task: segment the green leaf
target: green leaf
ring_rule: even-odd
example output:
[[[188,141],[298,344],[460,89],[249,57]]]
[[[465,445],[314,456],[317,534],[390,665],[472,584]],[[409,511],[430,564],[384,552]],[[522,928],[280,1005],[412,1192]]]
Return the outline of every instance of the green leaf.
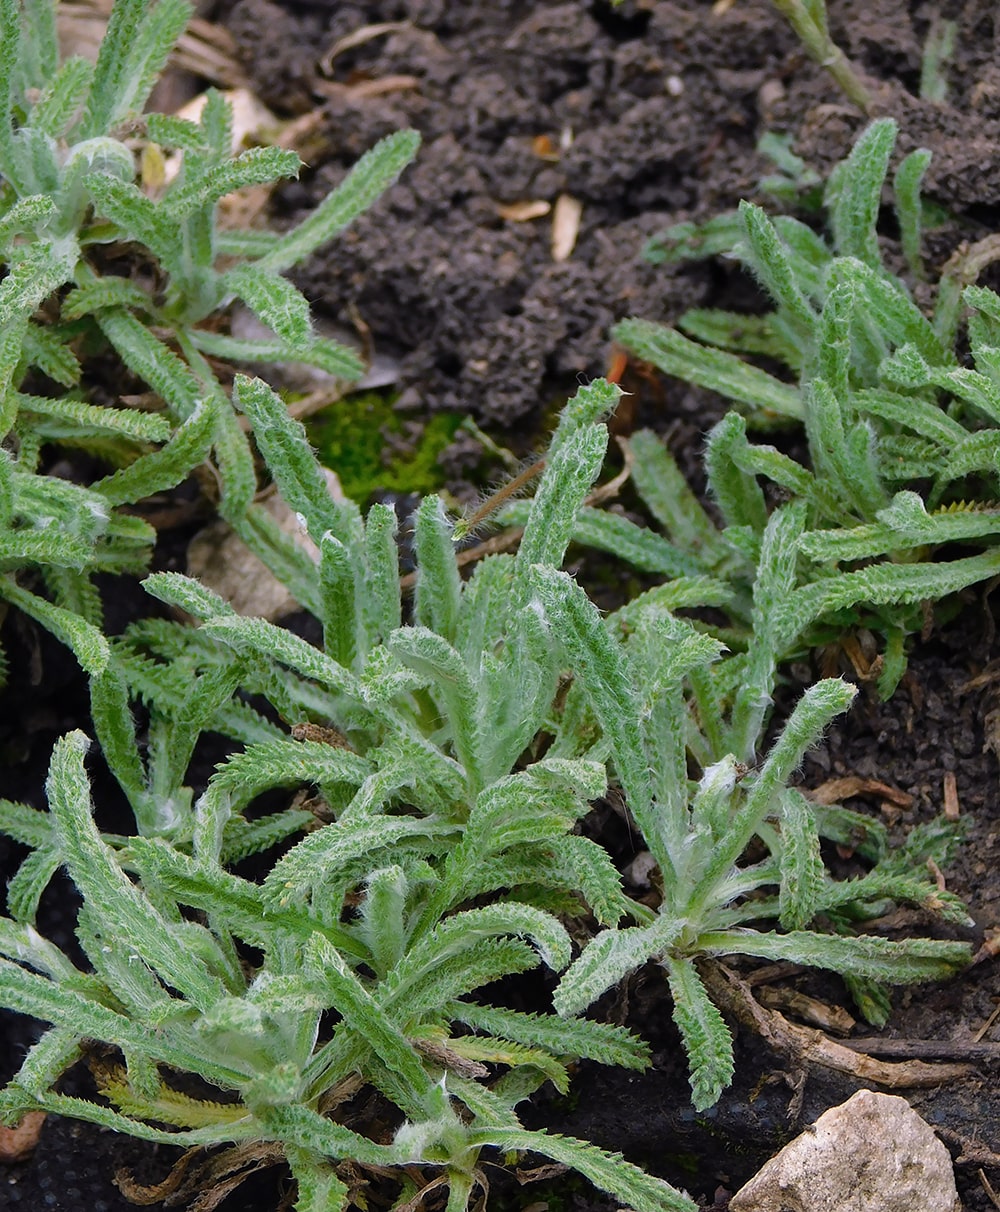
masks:
[[[600,471],[606,450],[608,438],[606,427],[587,423],[562,438],[555,450],[550,449],[540,483],[531,507],[516,557],[517,576],[523,578],[527,569],[534,564],[557,568],[562,562],[585,498]]]
[[[128,798],[141,832],[145,834],[168,830],[179,822],[170,819],[171,805],[158,805],[150,802],[146,771],[141,758],[134,724],[129,707],[128,689],[120,667],[113,660],[102,673],[91,680],[91,716],[102,753],[116,779]]]
[[[882,268],[876,230],[881,194],[897,132],[896,121],[887,118],[872,122],[854,145],[838,176],[836,197],[831,208],[831,222],[836,250],[842,256],[856,257],[876,270]]]
[[[733,355],[692,342],[674,330],[639,319],[628,319],[617,324],[612,331],[613,338],[636,356],[652,363],[665,373],[711,390],[752,409],[761,411],[765,417],[802,419],[803,407],[798,390]]]
[[[705,460],[710,489],[728,526],[750,526],[757,532],[763,531],[767,521],[767,509],[765,499],[754,473],[743,470],[742,465],[747,447],[746,422],[736,413],[730,412],[709,432],[705,455]]]
[[[214,437],[216,412],[210,401],[198,406],[178,428],[175,434],[160,450],[141,456],[128,466],[96,482],[93,487],[113,505],[131,503],[174,487],[188,476],[207,457]]]
[[[65,344],[56,327],[29,323],[14,326],[9,330],[8,339],[11,332],[17,335],[17,330],[21,330],[20,342],[21,348],[19,352],[27,364],[35,366],[55,382],[66,387],[73,387],[79,382],[81,371],[80,364],[71,348]]]
[[[673,1018],[678,1027],[689,1064],[692,1101],[696,1111],[703,1111],[716,1104],[723,1090],[731,1083],[734,1070],[733,1045],[732,1036],[719,1011],[710,999],[692,961],[688,958],[674,957],[668,953],[660,960],[666,970],[673,1003]]]
[[[789,258],[776,229],[762,209],[743,200],[739,209],[750,254],[749,261],[751,268],[778,306],[788,314],[803,340],[809,340],[814,334],[818,318],[796,282]]]
[[[661,1179],[653,1177],[625,1160],[620,1154],[607,1152],[587,1143],[571,1138],[527,1130],[489,1127],[471,1133],[471,1143],[494,1146],[506,1150],[521,1149],[536,1152],[581,1173],[598,1188],[607,1192],[637,1212],[696,1212],[697,1205],[687,1196]]]
[[[57,848],[49,847],[31,853],[21,864],[17,871],[7,882],[6,894],[8,911],[16,921],[33,925],[35,920],[41,896],[62,863],[62,857]]]
[[[244,752],[232,755],[211,778],[206,794],[213,798],[224,795],[231,812],[239,812],[257,796],[269,788],[311,784],[322,787],[336,783],[346,783],[353,786],[360,785],[372,770],[370,763],[349,750],[317,741],[297,741],[288,739],[267,741],[249,746]]]
[[[807,749],[816,742],[830,721],[849,707],[856,694],[856,688],[839,679],[824,679],[808,689],[798,702],[762,766],[749,781],[743,804],[733,816],[725,836],[719,840],[704,870],[689,904],[691,913],[702,912],[718,893],[720,882],[724,881],[763,821],[776,807],[775,801]]]
[[[713,217],[703,224],[685,222],[671,226],[651,238],[643,249],[643,259],[652,264],[673,264],[681,261],[703,259],[731,253],[742,236],[742,226],[738,212],[734,211]]]
[[[797,790],[788,787],[781,796],[781,811],[780,822],[781,836],[779,904],[781,926],[787,930],[800,929],[809,923],[816,914],[825,877],[825,871],[820,851],[820,841],[811,805]]]
[[[149,0],[116,0],[109,18],[107,30],[101,44],[86,111],[79,134],[83,137],[91,137],[109,132],[114,125],[141,111],[170,53],[184,29],[193,10],[188,0],[160,0],[151,12],[147,11]]]
[[[366,700],[360,681],[340,665],[297,636],[261,619],[249,619],[230,615],[225,617],[214,617],[201,628],[205,634],[215,637],[239,650],[257,654],[287,665],[307,678],[315,679],[323,686],[354,699],[359,704]]]
[[[452,530],[443,503],[437,495],[430,495],[421,501],[414,518],[414,549],[417,560],[417,584],[414,605],[414,617],[417,622],[450,642],[454,641],[458,624],[461,596],[461,582],[451,538]]]
[[[921,183],[932,158],[932,154],[929,150],[921,148],[910,152],[900,163],[893,178],[893,190],[903,252],[910,270],[916,279],[922,280],[924,276],[921,252],[923,209],[921,199]]]
[[[103,842],[93,821],[88,782],[82,759],[90,743],[82,733],[74,732],[61,739],[55,747],[46,786],[64,861],[78,889],[126,947],[130,947],[175,988],[202,1010],[206,1010],[224,993],[216,977],[210,974],[200,957],[182,945],[143,892],[129,881],[108,846]]]
[[[579,510],[571,535],[572,539],[621,558],[642,571],[660,574],[671,579],[681,576],[696,576],[702,569],[702,565],[678,547],[643,526],[639,526],[619,515],[585,507]]]
[[[297,1185],[296,1212],[344,1212],[348,1205],[349,1189],[340,1179],[333,1169],[308,1151],[286,1143],[285,1154]]]
[[[376,503],[370,509],[366,519],[364,544],[365,550],[364,590],[361,604],[362,620],[370,648],[383,641],[401,625],[401,606],[399,560],[395,539],[397,521],[395,510],[389,505]]]
[[[194,345],[203,353],[232,362],[263,363],[297,363],[315,367],[340,379],[351,382],[361,378],[365,370],[364,363],[355,351],[337,342],[313,336],[304,344],[294,348],[280,341],[241,340],[221,334],[193,328],[188,334]]]
[[[79,256],[79,248],[75,236],[68,235],[55,239],[40,239],[28,249],[18,250],[17,257],[8,259],[7,275],[0,284],[0,326],[5,327],[32,314],[46,298],[72,279],[73,271]]]
[[[169,605],[174,606],[200,620],[235,614],[233,608],[219,596],[193,579],[178,573],[154,573],[144,579],[143,586],[148,594]]]
[[[660,957],[681,932],[681,922],[669,923],[662,916],[654,926],[625,929],[611,928],[602,932],[585,947],[563,976],[553,995],[553,1005],[559,1015],[568,1016],[582,1012],[608,989],[617,984],[652,958]]]
[[[915,938],[897,942],[873,935],[850,937],[797,931],[782,935],[761,933],[749,929],[705,933],[699,940],[700,945],[709,955],[748,954],[771,960],[785,960],[810,966],[829,969],[852,976],[901,984],[946,979],[970,963],[971,950],[967,943]]]
[[[86,187],[94,201],[96,212],[115,224],[126,239],[130,238],[144,245],[164,266],[172,266],[177,248],[177,231],[166,214],[131,181],[122,181],[107,173],[92,173],[86,179]]]
[[[274,332],[293,354],[308,349],[312,342],[312,325],[308,300],[291,283],[276,274],[266,272],[252,264],[245,264],[228,271],[221,280],[223,289],[236,295]]]
[[[93,676],[99,675],[105,668],[110,658],[110,649],[107,641],[97,629],[77,614],[61,608],[21,588],[10,578],[0,575],[0,596],[37,621],[71,649],[84,671]]]
[[[476,790],[481,786],[481,768],[480,740],[476,725],[478,716],[476,688],[460,654],[439,635],[424,627],[413,626],[399,629],[390,636],[386,647],[407,666],[431,681],[442,700],[448,732],[454,745],[456,757],[464,769],[471,787]]]
[[[369,208],[380,195],[392,184],[415,156],[421,138],[416,131],[399,131],[383,139],[360,159],[342,183],[299,226],[284,234],[257,262],[260,269],[272,273],[279,273],[301,263],[313,252],[329,241]]]
[[[193,175],[192,179],[178,178],[166,195],[162,204],[165,212],[174,220],[186,218],[200,208],[213,205],[227,195],[244,188],[271,184],[282,178],[296,178],[302,163],[295,151],[272,146],[250,148],[234,158],[214,165],[205,172]],[[276,277],[276,270],[265,274],[269,278]],[[231,273],[225,275],[224,280],[230,280]],[[261,277],[265,276],[261,265]]]
[[[23,197],[32,191],[25,187],[20,151],[15,140],[12,118],[16,86],[19,82],[19,67],[22,51],[22,32],[17,0],[0,0],[0,174],[13,186],[15,193]]]
[[[320,589],[322,597],[323,646],[326,653],[347,668],[351,668],[357,654],[358,638],[358,621],[356,615],[356,594],[355,575],[349,550],[330,533],[324,535],[320,545]]]
[[[64,421],[84,432],[96,430],[144,442],[166,443],[170,436],[171,428],[168,421],[160,415],[128,409],[91,405],[67,396],[51,397],[18,394],[17,399],[21,411]]]
[[[372,996],[367,993],[358,978],[353,974],[335,949],[319,935],[314,935],[309,946],[320,966],[318,976],[328,989],[334,1005],[354,1032],[358,1033],[397,1079],[394,1099],[405,1113],[414,1118],[430,1117],[441,1110],[446,1096],[444,1090],[431,1080],[425,1069],[418,1053]]]
[[[147,135],[150,141],[163,147],[193,151],[206,151],[209,147],[202,128],[195,122],[169,115],[158,113],[151,113],[144,116]]]
[[[718,530],[698,500],[663,442],[651,430],[638,430],[628,441],[633,457],[632,480],[643,501],[669,536],[681,549],[711,560],[722,550]]]
[[[132,308],[148,313],[153,311],[154,305],[149,293],[125,278],[106,276],[72,290],[62,301],[61,314],[64,319],[75,320],[97,311],[111,307]]]
[[[625,1028],[612,1024],[582,1019],[567,1019],[463,1001],[454,1001],[446,1009],[448,1019],[498,1037],[545,1050],[556,1056],[574,1056],[639,1071],[648,1067],[650,1062],[649,1045]]]
[[[360,516],[354,503],[335,501],[320,467],[308,444],[303,426],[289,415],[284,404],[274,391],[261,380],[237,375],[234,388],[234,402],[250,419],[257,444],[287,504],[304,518],[313,541],[318,545],[327,531],[350,548],[360,531]]]
[[[639,729],[640,707],[626,654],[604,625],[597,610],[580,587],[565,574],[536,565],[531,570],[531,587],[540,600],[563,650],[582,683],[604,734],[608,739],[617,774],[626,795],[627,802],[651,850],[668,879],[672,864],[652,802],[650,778]]]
[[[128,311],[113,309],[99,313],[97,320],[99,326],[127,366],[159,394],[180,420],[189,418],[206,394],[206,390],[183,361]]]

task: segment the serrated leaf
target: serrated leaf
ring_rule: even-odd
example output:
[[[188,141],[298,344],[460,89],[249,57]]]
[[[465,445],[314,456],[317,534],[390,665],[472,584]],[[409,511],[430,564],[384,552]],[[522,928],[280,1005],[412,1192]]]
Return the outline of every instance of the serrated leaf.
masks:
[[[314,454],[308,444],[303,426],[290,417],[284,404],[274,391],[260,380],[238,375],[235,382],[234,402],[250,419],[256,441],[288,505],[305,519],[311,537],[318,545],[328,531],[341,542],[350,547],[360,528],[360,516],[354,503],[341,503],[334,500]]]
[[[279,273],[301,262],[314,251],[328,242],[368,208],[396,179],[416,154],[421,136],[415,131],[400,131],[383,139],[360,159],[342,183],[297,227],[282,235],[257,263],[261,269],[271,273]]]
[[[671,859],[664,846],[661,830],[652,806],[650,780],[639,727],[640,708],[626,654],[605,627],[596,608],[571,578],[554,570],[536,565],[530,571],[531,585],[551,621],[562,648],[583,684],[593,709],[609,742],[618,777],[626,794],[628,805],[659,864],[668,872],[671,868]]]
[[[312,336],[307,343],[294,348],[282,342],[255,340],[241,340],[221,334],[194,328],[189,334],[196,347],[204,353],[233,362],[264,363],[298,363],[314,367],[349,382],[361,378],[365,370],[364,363],[355,351],[337,342]]]
[[[623,1027],[584,1019],[569,1019],[462,1001],[452,1003],[448,1008],[448,1017],[474,1029],[483,1030],[497,1036],[547,1050],[555,1055],[572,1055],[640,1071],[648,1066],[650,1057],[648,1045]]]
[[[668,954],[660,960],[666,970],[673,1003],[673,1018],[679,1029],[689,1065],[693,1104],[696,1111],[704,1111],[716,1103],[724,1089],[730,1084],[734,1070],[732,1036],[719,1011],[712,1002],[691,960]]]
[[[97,322],[126,365],[160,395],[180,420],[188,419],[205,395],[206,390],[183,361],[128,311],[111,309],[98,314]]]
[[[462,587],[451,536],[452,530],[442,501],[437,495],[424,497],[418,507],[414,519],[414,550],[417,561],[417,583],[414,604],[414,617],[417,622],[450,642],[454,641],[458,624]]]
[[[252,264],[245,264],[228,271],[221,280],[222,288],[240,298],[281,340],[292,352],[305,351],[312,343],[312,326],[309,304],[304,295],[288,281],[276,274],[269,273]]]
[[[0,576],[0,597],[5,599],[33,618],[71,649],[85,672],[95,676],[101,673],[110,659],[110,649],[107,641],[97,629],[78,615],[50,603],[18,586],[8,577]]]
[[[472,1134],[472,1141],[482,1145],[490,1144],[503,1149],[521,1149],[536,1152],[581,1173],[598,1188],[607,1192],[637,1212],[696,1212],[697,1205],[687,1196],[661,1179],[653,1177],[625,1160],[620,1154],[606,1152],[593,1145],[567,1137],[521,1129],[486,1128]]]
[[[802,419],[803,407],[798,390],[731,354],[692,342],[674,330],[639,319],[627,319],[611,329],[613,338],[643,360],[651,362],[663,372],[716,392],[732,400],[768,415]]]
[[[272,184],[283,178],[296,178],[302,163],[295,151],[272,146],[250,148],[231,160],[215,165],[202,174],[198,174],[191,180],[180,179],[168,192],[163,203],[165,212],[175,219],[183,219],[201,207],[212,205],[227,195],[243,188]],[[276,272],[266,272],[267,278],[277,278]],[[264,266],[260,264],[260,277],[266,276]],[[243,266],[248,269],[257,267]]]
[[[872,122],[854,145],[839,174],[837,194],[831,209],[831,219],[834,241],[838,254],[857,258],[874,268],[881,268],[876,228],[882,190],[897,132],[896,121],[887,118]]]
[[[825,878],[825,871],[820,852],[819,837],[810,804],[796,789],[788,788],[781,797],[781,848],[780,861],[781,881],[779,892],[780,923],[785,930],[795,930],[806,926],[815,916]]]
[[[749,954],[772,960],[784,960],[832,970],[859,977],[903,984],[948,978],[969,963],[972,951],[966,943],[925,939],[895,941],[872,935],[849,937],[816,933],[802,930],[782,935],[734,930],[706,933],[700,938],[700,945],[710,954]]]
[[[582,1012],[608,989],[617,984],[652,958],[661,954],[681,930],[679,924],[672,929],[662,919],[657,927],[637,927],[625,930],[614,928],[603,931],[585,947],[580,956],[571,964],[553,993],[553,1005],[559,1015],[568,1016]]]
[[[216,412],[210,401],[198,406],[178,428],[173,437],[159,450],[141,456],[128,466],[96,482],[92,487],[113,505],[131,503],[174,487],[187,477],[206,458],[211,447],[215,429]]]

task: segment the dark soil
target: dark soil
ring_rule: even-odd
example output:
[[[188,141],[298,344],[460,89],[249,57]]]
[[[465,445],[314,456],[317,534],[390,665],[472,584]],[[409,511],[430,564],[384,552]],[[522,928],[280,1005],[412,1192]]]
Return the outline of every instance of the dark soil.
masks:
[[[441,1],[220,0],[216,12],[235,36],[257,92],[277,112],[291,116],[323,106],[322,146],[304,177],[278,194],[275,219],[286,223],[311,208],[378,137],[403,126],[417,127],[425,138],[419,161],[377,206],[297,276],[321,316],[368,331],[378,352],[398,359],[400,406],[417,418],[445,408],[471,414],[503,443],[528,451],[576,382],[609,369],[609,325],[629,313],[673,322],[689,306],[751,307],[760,303],[754,286],[723,262],[653,269],[638,258],[645,239],[671,222],[709,217],[751,196],[768,166],[754,149],[764,130],[789,132],[800,155],[822,172],[842,156],[864,123],[763,0],[742,0],[718,15],[702,0],[628,0],[615,11],[604,1],[497,0],[489,5]],[[622,1151],[710,1203],[737,1187],[798,1127],[854,1091],[857,1083],[819,1071],[808,1074],[796,1117],[783,1065],[753,1034],[738,1033],[736,1083],[710,1114],[694,1116],[664,983],[648,970],[608,1007],[652,1041],[657,1062],[645,1076],[582,1067],[569,1099],[541,1099],[524,1118]],[[941,811],[945,773],[953,772],[968,837],[947,876],[949,888],[966,898],[977,924],[972,941],[999,922],[997,758],[984,746],[996,728],[992,684],[968,687],[997,651],[989,607],[973,598],[958,621],[917,649],[906,682],[889,705],[867,695],[804,765],[806,787],[845,773],[877,778],[913,795],[913,807],[891,822],[898,835]],[[992,2],[830,1],[832,32],[878,88],[878,108],[901,122],[900,153],[925,145],[935,152],[925,191],[952,216],[929,240],[932,268],[939,267],[961,239],[974,240],[1000,227],[1000,15]],[[32,1160],[0,1170],[0,1207],[105,1212],[130,1207],[110,1178],[124,1164],[148,1182],[165,1175],[172,1152],[50,1118]],[[87,725],[85,692],[63,653],[43,651],[45,682],[32,682],[35,637],[6,623],[4,639],[19,655],[23,675],[0,701],[0,751],[5,794],[39,804],[52,741],[71,727]],[[983,1062],[977,1079],[906,1095],[943,1134],[957,1158],[961,1196],[970,1212],[991,1207],[976,1175],[981,1164],[995,1181],[1000,1099],[994,1068]],[[967,1041],[986,1023],[1000,994],[994,961],[986,960],[949,984],[898,993],[886,1035],[915,1040]],[[697,484],[701,436],[726,408],[722,400],[683,384],[649,379],[632,369],[626,424],[660,429]],[[917,100],[922,48],[935,13],[958,20],[956,67],[949,69],[946,103]],[[554,203],[562,194],[583,205],[579,236],[570,258],[556,264],[550,253],[550,216],[517,223],[502,218],[499,208],[528,200]],[[521,1199],[579,1211],[609,1206],[583,1183],[526,1189]],[[223,1208],[275,1212],[284,1178],[275,1170],[228,1199]],[[325,78],[316,64],[338,37],[387,20],[411,23],[341,54]],[[35,1031],[30,1023],[1,1017],[0,1079],[12,1074]],[[42,931],[64,938],[74,909],[67,888],[47,896]],[[465,492],[469,450],[457,444],[444,463],[454,491]],[[847,1003],[839,983],[814,976],[792,980],[829,1001]],[[499,1183],[490,1207],[514,1199]],[[6,872],[17,857],[0,841]]]

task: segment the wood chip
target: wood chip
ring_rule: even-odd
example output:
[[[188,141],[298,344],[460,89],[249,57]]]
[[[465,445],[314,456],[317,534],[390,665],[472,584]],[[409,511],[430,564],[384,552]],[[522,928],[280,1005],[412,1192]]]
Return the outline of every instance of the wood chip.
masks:
[[[984,941],[973,957],[971,964],[975,965],[996,957],[1000,952],[1000,927],[993,926],[984,929]]]
[[[560,262],[567,260],[571,255],[576,243],[582,216],[582,203],[568,194],[560,194],[556,201],[553,214],[551,250],[553,261]]]
[[[950,1063],[928,1063],[917,1059],[898,1062],[883,1062],[867,1054],[853,1051],[846,1043],[832,1040],[819,1030],[790,1022],[778,1011],[767,1009],[757,1002],[746,985],[717,961],[703,961],[699,966],[699,972],[715,1002],[745,1025],[762,1036],[766,1043],[802,1070],[817,1066],[848,1074],[856,1080],[875,1083],[890,1089],[939,1087],[944,1083],[977,1076],[976,1071],[970,1064]]]
[[[420,87],[421,81],[419,77],[405,74],[395,74],[375,79],[365,79],[349,84],[332,81],[317,81],[313,88],[316,94],[327,97],[341,97],[351,100],[361,100],[401,91],[415,90]]]
[[[560,152],[549,134],[541,134],[536,136],[532,140],[532,150],[535,155],[540,158],[550,162],[555,162],[559,160],[560,156]]]
[[[912,807],[913,797],[900,789],[875,779],[852,775],[826,781],[817,787],[804,792],[807,798],[817,803],[831,805],[856,796],[870,796],[877,797],[904,809]]]
[[[326,76],[330,76],[334,60],[347,50],[356,48],[382,36],[412,27],[409,21],[395,21],[370,24],[362,27],[336,40],[321,58],[318,63],[319,70]]]
[[[844,1007],[828,1004],[792,988],[764,986],[756,994],[757,1001],[769,1009],[790,1012],[805,1023],[836,1035],[848,1035],[857,1022]]]
[[[958,797],[956,776],[954,772],[946,771],[943,777],[943,787],[944,815],[946,819],[953,821],[958,820],[960,816],[960,806]]]
[[[512,222],[525,222],[546,216],[550,213],[552,208],[550,202],[539,200],[522,200],[507,204],[497,204],[497,212],[504,220]]]
[[[19,1124],[13,1128],[0,1126],[0,1162],[9,1163],[25,1160],[33,1151],[37,1145],[43,1123],[47,1113],[40,1111],[31,1111],[24,1114]]]

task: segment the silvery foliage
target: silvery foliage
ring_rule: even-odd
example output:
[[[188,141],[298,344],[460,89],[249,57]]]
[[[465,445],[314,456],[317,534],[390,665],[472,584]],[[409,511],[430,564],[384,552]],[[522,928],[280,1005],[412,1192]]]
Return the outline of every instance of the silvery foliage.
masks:
[[[75,1116],[148,1139],[190,1145],[277,1141],[297,1178],[300,1210],[345,1207],[349,1193],[336,1164],[399,1168],[404,1200],[415,1194],[403,1167],[425,1166],[448,1181],[450,1209],[464,1209],[481,1178],[482,1149],[530,1150],[570,1166],[636,1209],[694,1209],[687,1197],[615,1156],[576,1140],[524,1129],[514,1108],[548,1079],[565,1090],[568,1062],[583,1057],[639,1069],[649,1060],[645,1045],[620,1027],[504,1009],[471,997],[484,985],[543,963],[562,972],[572,956],[563,918],[588,910],[610,928],[630,909],[606,851],[572,830],[608,778],[601,752],[536,756],[532,747],[551,721],[560,687],[560,651],[536,581],[561,563],[577,511],[602,465],[608,434],[599,419],[618,395],[603,382],[582,390],[561,416],[518,555],[485,559],[466,583],[459,578],[449,521],[436,497],[424,501],[416,515],[417,584],[411,622],[403,623],[393,510],[334,501],[297,422],[263,382],[240,377],[235,392],[282,494],[300,514],[320,553],[299,586],[323,625],[322,650],[265,621],[239,617],[217,596],[178,574],[154,574],[145,583],[151,593],[200,621],[199,627],[140,622],[117,646],[111,667],[120,685],[99,695],[104,752],[136,809],[139,837],[102,836],[94,824],[80,732],[60,740],[51,764],[48,813],[8,802],[0,803],[0,826],[32,850],[7,890],[10,916],[0,922],[0,1001],[52,1024],[0,1099],[9,1121],[33,1107]],[[82,971],[33,927],[38,898],[58,866],[65,866],[84,899],[77,935],[93,971]],[[396,1105],[404,1121],[391,1143],[377,1143],[338,1119],[336,1109],[356,1075]],[[85,1050],[88,1039],[116,1046],[124,1062],[103,1072],[101,1103],[59,1093],[57,1079]],[[183,783],[194,740],[206,728],[228,734],[245,747],[221,765],[196,803]],[[312,805],[261,816],[244,813],[262,792],[281,787],[313,787]],[[180,1092],[170,1072],[194,1073],[236,1099],[219,1104]],[[234,872],[235,862],[280,842],[285,846],[258,883]],[[145,760],[128,709],[129,694],[141,694],[151,717]],[[256,714],[241,691],[267,696],[278,718]]]
[[[889,851],[883,826],[869,817],[812,803],[789,782],[806,750],[819,740],[824,728],[851,704],[856,689],[838,678],[822,680],[806,691],[762,760],[758,759],[783,641],[780,605],[791,595],[787,554],[800,533],[802,505],[775,512],[765,530],[751,608],[753,627],[747,652],[724,656],[724,645],[667,609],[690,604],[691,585],[680,580],[649,591],[606,619],[564,573],[538,568],[534,582],[575,679],[563,714],[574,726],[565,728],[551,752],[569,757],[590,726],[602,736],[632,817],[659,869],[663,900],[656,911],[633,904],[634,926],[602,930],[565,973],[554,996],[558,1012],[575,1014],[650,959],[662,966],[674,1001],[674,1016],[688,1054],[695,1107],[705,1109],[717,1100],[733,1073],[732,1038],[697,971],[703,957],[743,954],[830,969],[844,975],[860,1007],[872,1022],[884,1022],[889,1010],[884,985],[939,979],[967,964],[971,952],[964,943],[915,938],[898,942],[856,932],[894,901],[919,905],[959,925],[971,924],[963,905],[930,878],[927,859],[945,863],[957,838],[939,824],[914,831],[903,850]],[[819,848],[821,837],[850,846],[874,864],[866,875],[838,881],[826,870]]]
[[[273,547],[279,538],[262,534],[251,502],[256,486],[252,452],[208,359],[308,363],[350,381],[364,369],[354,352],[313,333],[306,299],[281,275],[343,229],[395,179],[416,152],[418,136],[404,131],[380,142],[304,222],[285,233],[219,229],[217,215],[220,199],[243,186],[268,184],[299,173],[297,154],[272,146],[231,153],[232,108],[218,92],[210,92],[199,123],[141,111],[193,8],[186,0],[115,0],[96,65],[76,56],[59,62],[55,0],[0,0],[0,263],[5,273],[0,289],[0,595],[70,644],[87,673],[99,676],[110,660],[93,573],[139,572],[145,567],[156,534],[148,523],[119,509],[177,484],[213,452],[221,487],[220,510],[255,548]],[[83,385],[81,359],[108,347],[156,397],[155,411],[94,403]],[[85,449],[109,465],[108,473],[89,486],[38,474],[44,447],[55,444]],[[244,301],[274,334],[272,339],[248,344],[219,332],[218,318],[235,298]],[[136,165],[138,151],[177,150],[181,168],[170,184],[146,186]],[[45,590],[36,593],[27,574],[36,569]]]
[[[937,286],[933,316],[925,317],[904,281],[884,266],[876,226],[896,133],[894,120],[880,118],[864,131],[847,159],[834,170],[822,193],[828,236],[789,215],[770,216],[750,202],[700,227],[681,224],[653,240],[649,257],[666,262],[722,254],[736,258],[754,275],[776,306],[761,316],[703,310],[689,311],[680,322],[684,333],[641,319],[624,320],[613,332],[622,346],[668,373],[719,393],[738,404],[709,434],[705,463],[722,530],[699,507],[670,458],[645,432],[632,438],[637,487],[667,536],[584,514],[579,537],[625,555],[642,568],[672,577],[706,575],[728,586],[733,622],[747,634],[749,593],[770,512],[764,486],[801,504],[800,534],[790,550],[789,572],[796,602],[786,626],[789,655],[860,624],[886,637],[878,687],[889,696],[905,670],[905,636],[926,626],[926,605],[1000,572],[1000,480],[1000,296],[970,284],[992,254],[985,245],[949,262]],[[891,180],[901,247],[913,283],[924,279],[920,238],[926,209],[919,189],[931,155],[921,148],[902,158]],[[809,453],[808,467],[764,442],[748,440],[747,427],[760,428],[804,424]],[[814,177],[772,139],[786,174],[782,189],[814,190]],[[973,366],[964,365],[955,347],[963,316]],[[752,363],[746,355],[787,366],[791,382]]]

